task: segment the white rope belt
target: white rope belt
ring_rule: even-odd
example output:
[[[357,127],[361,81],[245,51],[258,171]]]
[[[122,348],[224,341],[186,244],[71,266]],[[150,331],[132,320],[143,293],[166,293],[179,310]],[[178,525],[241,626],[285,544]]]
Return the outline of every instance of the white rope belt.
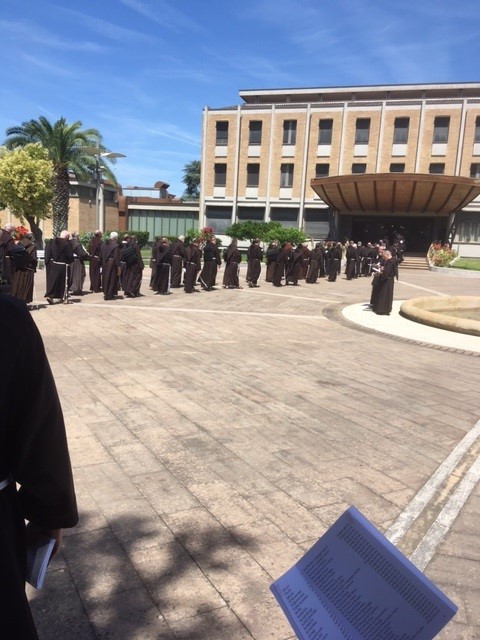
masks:
[[[12,482],[12,478],[10,477],[8,477],[1,481],[0,482],[0,491],[4,489]]]

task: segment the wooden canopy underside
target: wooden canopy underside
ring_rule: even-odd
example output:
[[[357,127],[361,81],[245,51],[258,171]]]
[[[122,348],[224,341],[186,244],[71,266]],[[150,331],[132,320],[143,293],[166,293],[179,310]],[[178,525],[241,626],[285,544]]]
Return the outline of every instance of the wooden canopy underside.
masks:
[[[394,173],[384,174],[355,174],[312,179],[311,186],[320,198],[332,209],[341,213],[359,212],[374,213],[410,213],[414,214],[429,213],[446,215],[460,210],[480,194],[480,180],[469,178],[434,174]]]

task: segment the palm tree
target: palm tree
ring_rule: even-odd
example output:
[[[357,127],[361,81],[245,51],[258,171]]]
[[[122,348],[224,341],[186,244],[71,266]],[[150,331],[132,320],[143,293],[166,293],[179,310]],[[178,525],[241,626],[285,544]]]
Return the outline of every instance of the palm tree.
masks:
[[[21,147],[31,143],[40,143],[47,151],[53,166],[52,189],[52,205],[53,233],[54,237],[68,227],[69,193],[70,195],[69,172],[73,172],[78,179],[91,179],[95,169],[95,158],[84,151],[85,147],[93,147],[101,152],[107,151],[102,142],[102,137],[97,129],[90,129],[82,130],[82,121],[77,121],[71,124],[67,124],[66,119],[62,117],[53,124],[44,116],[40,116],[38,120],[32,119],[23,123],[19,126],[11,127],[6,130],[6,137],[5,146],[10,149]],[[105,176],[116,184],[115,177],[107,165],[104,172]],[[106,159],[102,157],[102,165]]]
[[[199,160],[192,160],[184,166],[183,170],[184,174],[182,181],[186,186],[183,196],[185,200],[197,200],[200,195],[201,164]]]

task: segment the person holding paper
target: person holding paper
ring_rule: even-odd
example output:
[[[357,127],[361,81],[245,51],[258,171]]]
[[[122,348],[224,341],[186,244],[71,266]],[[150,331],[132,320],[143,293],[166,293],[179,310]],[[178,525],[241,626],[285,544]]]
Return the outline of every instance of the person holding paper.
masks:
[[[62,411],[54,381],[39,332],[23,302],[7,296],[0,296],[0,330],[4,338],[0,347],[0,360],[4,363],[0,393],[0,618],[2,640],[37,640],[37,635],[25,593],[27,546],[35,548],[44,537],[55,538],[54,554],[60,546],[62,528],[76,526],[78,516]]]

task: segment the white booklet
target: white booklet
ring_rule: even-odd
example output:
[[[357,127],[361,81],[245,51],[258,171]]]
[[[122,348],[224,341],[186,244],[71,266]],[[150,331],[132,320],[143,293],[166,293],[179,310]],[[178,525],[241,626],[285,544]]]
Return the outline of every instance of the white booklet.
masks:
[[[354,507],[350,507],[294,566],[272,584],[271,589],[293,628],[299,640],[432,640],[456,613],[458,607],[448,598],[395,547]]]
[[[31,586],[37,589],[41,589],[44,581],[47,568],[56,542],[54,538],[48,537],[39,538],[37,545],[33,547],[28,547],[27,552],[27,571],[26,580]]]

